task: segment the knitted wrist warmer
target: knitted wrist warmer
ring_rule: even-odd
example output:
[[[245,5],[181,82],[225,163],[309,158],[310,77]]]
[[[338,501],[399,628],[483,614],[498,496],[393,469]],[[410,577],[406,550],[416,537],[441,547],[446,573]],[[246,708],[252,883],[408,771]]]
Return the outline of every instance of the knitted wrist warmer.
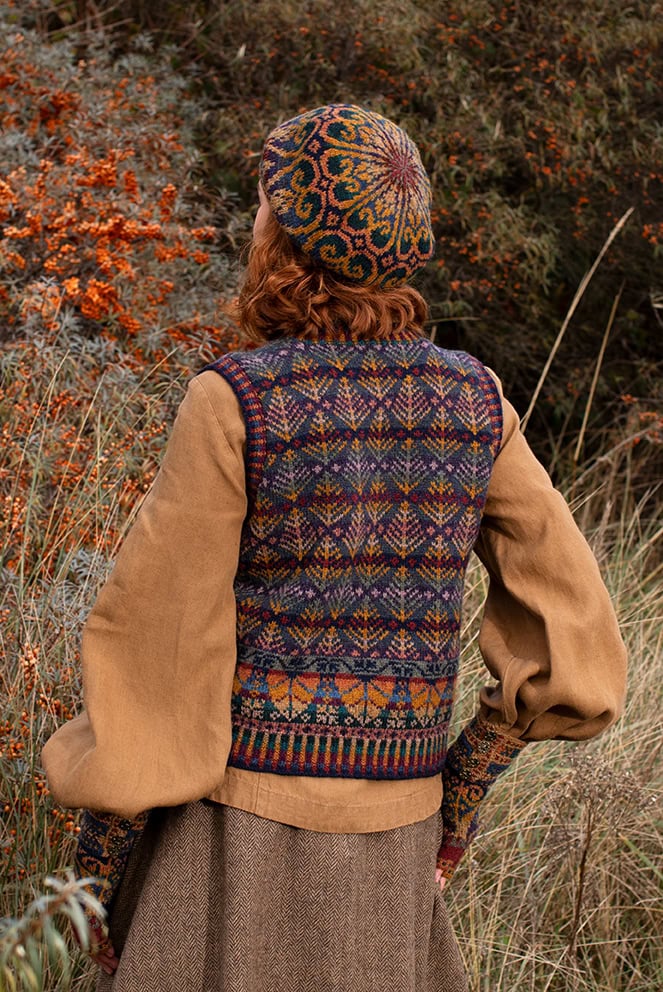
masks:
[[[524,742],[499,732],[477,715],[463,730],[448,751],[443,772],[443,796],[442,805],[443,837],[437,858],[437,867],[447,879],[451,877],[478,828],[478,808],[490,787],[499,775],[509,767],[512,761],[525,746]]]
[[[125,819],[114,814],[86,810],[82,818],[74,860],[75,875],[79,878],[91,876],[96,880],[86,887],[98,900],[105,909],[109,909],[121,881],[133,845],[143,832],[148,816],[147,812],[141,814],[135,819]],[[92,915],[88,913],[90,921],[94,923]]]

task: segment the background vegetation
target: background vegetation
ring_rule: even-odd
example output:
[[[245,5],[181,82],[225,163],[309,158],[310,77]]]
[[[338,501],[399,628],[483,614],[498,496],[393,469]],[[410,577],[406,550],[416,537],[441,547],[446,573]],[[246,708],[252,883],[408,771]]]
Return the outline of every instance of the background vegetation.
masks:
[[[41,25],[57,35],[78,14],[90,29],[105,25],[121,52],[147,31],[154,46],[175,45],[174,64],[195,79],[198,101],[197,140],[207,184],[232,195],[234,221],[229,240],[245,229],[254,204],[259,155],[264,137],[277,121],[312,106],[335,101],[363,103],[403,124],[419,145],[434,186],[437,257],[422,279],[440,341],[471,350],[500,371],[510,394],[525,408],[561,323],[580,282],[617,219],[633,206],[633,213],[585,295],[550,375],[531,429],[546,457],[580,426],[587,391],[617,288],[625,281],[592,408],[595,427],[625,416],[621,395],[635,396],[647,413],[661,398],[660,375],[663,291],[663,150],[658,73],[662,59],[663,5],[655,0],[530,3],[525,0],[465,0],[432,4],[422,0],[284,0],[155,2],[122,0],[95,6],[82,2],[52,4]]]
[[[660,929],[660,862],[661,620],[661,478],[662,132],[655,66],[660,65],[663,13],[660,3],[474,3],[432,4],[413,0],[219,3],[127,0],[105,3],[0,0],[0,499],[2,503],[0,782],[1,914],[21,918],[49,875],[70,865],[78,815],[53,806],[39,763],[40,744],[80,706],[79,629],[155,470],[186,381],[212,354],[239,344],[225,307],[236,285],[237,251],[250,232],[260,144],[274,123],[310,106],[337,100],[366,104],[402,123],[418,142],[433,180],[438,255],[420,281],[432,307],[431,332],[443,343],[470,349],[494,367],[523,414],[541,386],[527,427],[529,440],[572,502],[613,594],[631,657],[631,690],[626,718],[606,736],[581,749],[555,743],[527,750],[487,803],[482,833],[447,894],[474,990],[637,992],[663,987]],[[485,675],[472,635],[485,581],[477,565],[468,583],[464,690],[456,720],[468,718]],[[77,957],[69,978],[56,946],[39,982],[44,989],[91,989],[91,969]],[[1,946],[14,955],[44,916],[41,902]],[[573,298],[612,231],[615,237],[576,306]],[[75,905],[67,886],[51,905]]]

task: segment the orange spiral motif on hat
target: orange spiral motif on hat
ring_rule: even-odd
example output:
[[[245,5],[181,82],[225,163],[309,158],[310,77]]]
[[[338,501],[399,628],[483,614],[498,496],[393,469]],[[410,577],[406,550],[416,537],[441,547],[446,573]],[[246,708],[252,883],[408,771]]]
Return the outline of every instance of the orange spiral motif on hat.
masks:
[[[277,127],[266,140],[261,163],[261,182],[277,221],[304,253],[349,281],[388,288],[403,284],[433,255],[434,243],[430,219],[431,187],[416,146],[402,129],[382,116],[351,105],[331,105],[305,113]]]

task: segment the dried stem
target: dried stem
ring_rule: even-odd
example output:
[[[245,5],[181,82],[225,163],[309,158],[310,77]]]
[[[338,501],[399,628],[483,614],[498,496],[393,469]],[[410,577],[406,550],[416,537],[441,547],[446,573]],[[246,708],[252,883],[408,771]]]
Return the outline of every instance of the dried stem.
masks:
[[[633,212],[635,207],[630,207],[619,220],[611,231],[593,264],[581,281],[560,330],[548,356],[528,408],[521,422],[521,428],[524,432],[537,401],[553,361],[572,318],[590,282],[613,241],[624,226]]]
[[[612,306],[611,311],[602,341],[591,384],[582,423],[573,457],[574,465],[577,465],[578,459],[581,451],[590,411],[595,393],[609,335],[612,328],[625,283],[623,280]]]

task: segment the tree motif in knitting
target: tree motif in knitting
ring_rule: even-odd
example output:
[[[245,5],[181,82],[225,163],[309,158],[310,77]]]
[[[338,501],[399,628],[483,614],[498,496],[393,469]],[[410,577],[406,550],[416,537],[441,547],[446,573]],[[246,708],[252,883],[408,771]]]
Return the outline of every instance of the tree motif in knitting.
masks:
[[[259,410],[266,449],[251,513],[245,524],[235,591],[238,611],[238,661],[232,703],[234,735],[231,764],[302,774],[302,768],[324,768],[321,774],[396,776],[406,767],[413,774],[432,774],[442,766],[458,658],[464,573],[478,530],[492,464],[500,444],[501,406],[493,381],[478,362],[463,354],[446,352],[420,338],[387,342],[277,341],[255,351],[225,358],[222,372],[233,382],[233,361],[252,385],[251,411]]]

